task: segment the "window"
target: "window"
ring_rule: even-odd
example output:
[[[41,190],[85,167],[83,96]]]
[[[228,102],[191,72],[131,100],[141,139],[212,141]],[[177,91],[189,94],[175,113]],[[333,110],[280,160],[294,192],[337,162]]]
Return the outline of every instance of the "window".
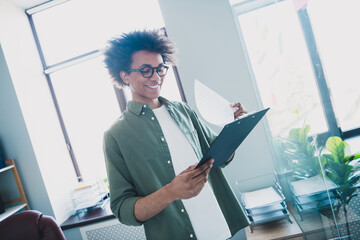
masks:
[[[267,7],[258,9],[238,16],[242,29],[255,77],[257,80],[261,98],[266,106],[271,106],[272,111],[269,112],[268,117],[273,135],[278,136],[282,136],[287,134],[289,129],[295,126],[301,127],[305,121],[311,125],[312,132],[324,132],[328,130],[317,89],[315,77],[312,70],[311,60],[306,47],[306,42],[303,36],[300,23],[291,1],[285,1]]]
[[[358,1],[346,1],[340,4],[339,1],[311,1],[306,8],[295,12],[293,0],[272,1],[244,0],[234,4],[233,9],[238,19],[262,102],[264,106],[270,106],[272,110],[268,115],[272,136],[285,136],[291,128],[303,126],[308,123],[311,127],[311,134],[319,134],[320,140],[336,134],[344,139],[360,134],[360,95],[356,93],[358,82],[359,74],[356,70],[356,56],[360,54],[358,30],[356,31],[356,23],[360,20],[354,9],[359,5]]]
[[[103,133],[121,114],[130,95],[128,91],[116,89],[112,86],[110,77],[104,66],[101,50],[105,45],[107,40],[117,35],[134,29],[153,28],[163,28],[164,24],[158,4],[156,0],[137,0],[133,1],[99,0],[94,1],[76,0],[72,1],[53,1],[27,10],[29,18],[42,60],[45,73],[62,128],[72,162],[79,181],[106,177],[105,162],[103,156],[102,145]],[[180,101],[185,100],[180,93],[180,85],[175,67],[168,74],[163,86],[162,95],[170,99]]]
[[[360,50],[359,46],[360,38],[359,32],[356,27],[360,21],[360,17],[357,11],[360,6],[359,1],[353,0],[347,0],[342,2],[331,0],[332,1],[318,0],[312,2],[307,8],[317,44],[321,57],[326,79],[329,85],[333,99],[334,108],[340,128],[345,132],[359,128],[360,116],[360,95],[357,89],[359,85],[360,74],[358,70],[358,57],[360,54]]]
[[[357,135],[357,142],[360,138],[360,95],[358,91],[359,72],[357,68],[357,58],[360,54],[358,25],[360,18],[357,12],[360,6],[359,1],[353,0],[338,1],[334,0],[314,0],[310,1],[292,0],[230,0],[238,23],[256,85],[263,105],[271,108],[267,116],[272,137],[274,138],[274,163],[276,170],[282,177],[282,186],[287,195],[286,200],[290,211],[304,234],[304,238],[329,239],[352,237],[358,239],[360,235],[356,230],[359,221],[354,217],[347,216],[347,211],[353,211],[359,207],[358,188],[358,177],[359,171],[355,162],[340,160],[359,151],[358,144],[350,145],[351,149],[338,138],[332,138],[332,142],[324,146],[324,142],[331,136],[340,136],[344,141]],[[341,213],[339,206],[345,203],[347,208]],[[304,4],[300,10],[294,7],[299,3]],[[307,134],[308,128],[304,126],[309,124],[311,132]],[[311,140],[317,135],[317,142]],[[320,235],[312,235],[315,231]],[[290,137],[289,130],[293,130]]]

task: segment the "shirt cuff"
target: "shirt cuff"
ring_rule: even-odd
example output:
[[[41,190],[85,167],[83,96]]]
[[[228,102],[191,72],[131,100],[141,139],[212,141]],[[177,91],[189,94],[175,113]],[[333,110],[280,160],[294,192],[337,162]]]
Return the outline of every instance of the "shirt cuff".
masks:
[[[139,226],[143,224],[143,222],[139,222],[135,217],[134,209],[136,201],[140,198],[142,197],[138,196],[136,197],[130,197],[125,200],[124,201],[121,207],[121,211],[120,216],[122,216],[121,219],[124,224],[129,225],[135,226]]]

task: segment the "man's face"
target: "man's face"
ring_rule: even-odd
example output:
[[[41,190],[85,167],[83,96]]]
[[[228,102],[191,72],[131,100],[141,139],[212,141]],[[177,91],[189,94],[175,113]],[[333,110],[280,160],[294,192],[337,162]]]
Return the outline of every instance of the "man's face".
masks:
[[[149,104],[155,100],[156,102],[159,96],[162,84],[165,77],[159,77],[155,69],[153,76],[150,78],[146,78],[139,72],[131,72],[127,73],[125,72],[121,72],[120,75],[124,82],[128,84],[131,90],[132,94],[132,100],[141,103]],[[164,64],[161,55],[158,53],[151,52],[142,50],[137,52],[133,53],[132,58],[132,63],[130,67],[132,69],[138,69],[144,67],[156,67],[160,66]]]

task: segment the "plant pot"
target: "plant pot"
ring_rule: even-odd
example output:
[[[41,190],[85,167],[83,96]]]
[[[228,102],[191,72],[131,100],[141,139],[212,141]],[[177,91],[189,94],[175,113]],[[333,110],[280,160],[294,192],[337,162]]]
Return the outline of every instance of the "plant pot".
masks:
[[[356,227],[360,221],[360,217],[355,213],[353,211],[351,208],[347,207],[348,222],[346,221],[345,214],[343,207],[342,207],[338,214],[338,217],[336,221],[339,229],[340,235],[342,237],[348,236],[350,234],[352,240],[353,239],[358,239],[356,235],[355,237],[353,231]],[[335,227],[335,222],[333,218],[329,219],[329,218],[321,214],[320,213],[323,224],[326,233],[327,239],[331,239],[339,237],[338,234],[338,230],[336,226]],[[350,229],[350,233],[349,234],[347,230],[347,225],[348,223]]]

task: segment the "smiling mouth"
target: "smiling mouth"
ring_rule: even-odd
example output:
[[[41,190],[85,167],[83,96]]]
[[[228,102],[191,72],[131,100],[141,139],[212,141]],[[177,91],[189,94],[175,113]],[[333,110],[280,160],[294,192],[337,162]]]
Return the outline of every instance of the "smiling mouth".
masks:
[[[147,87],[153,89],[159,88],[161,86],[157,84],[158,85],[144,85]]]

